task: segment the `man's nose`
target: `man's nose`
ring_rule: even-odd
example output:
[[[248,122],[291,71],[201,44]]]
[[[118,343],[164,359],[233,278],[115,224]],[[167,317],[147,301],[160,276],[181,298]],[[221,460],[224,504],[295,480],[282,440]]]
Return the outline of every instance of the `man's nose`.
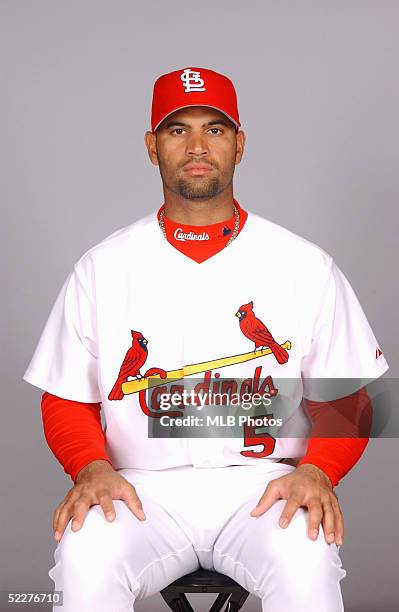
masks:
[[[207,140],[205,135],[192,133],[189,137],[187,141],[187,154],[194,155],[204,155],[208,153],[208,145]]]

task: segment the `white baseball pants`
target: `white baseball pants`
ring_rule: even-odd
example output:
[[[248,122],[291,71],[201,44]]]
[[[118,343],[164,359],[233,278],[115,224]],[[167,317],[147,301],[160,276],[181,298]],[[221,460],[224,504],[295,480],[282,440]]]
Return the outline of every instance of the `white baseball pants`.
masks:
[[[147,520],[139,521],[122,500],[114,500],[116,518],[111,523],[106,520],[101,507],[97,505],[90,507],[80,531],[72,532],[70,521],[54,553],[55,565],[48,571],[56,590],[63,590],[63,606],[53,607],[54,612],[132,612],[135,600],[144,599],[158,592],[176,579],[201,567],[228,575],[261,600],[263,611],[272,612],[278,609],[288,612],[340,612],[344,611],[339,581],[348,573],[342,567],[338,547],[325,541],[322,526],[317,541],[309,540],[307,533],[307,509],[299,508],[289,526],[283,530],[277,523],[286,502],[280,499],[259,518],[250,517],[250,512],[256,505],[269,481],[289,473],[296,468],[282,463],[265,463],[252,465],[206,468],[187,466],[156,471],[133,469],[123,469],[119,471],[137,489]],[[165,605],[160,595],[160,609]]]

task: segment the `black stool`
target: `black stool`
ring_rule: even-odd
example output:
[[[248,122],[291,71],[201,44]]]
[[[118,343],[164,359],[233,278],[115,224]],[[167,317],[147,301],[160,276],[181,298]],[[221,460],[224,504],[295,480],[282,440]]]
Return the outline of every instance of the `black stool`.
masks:
[[[173,612],[194,612],[193,608],[184,593],[219,593],[209,612],[220,612],[225,603],[228,602],[224,612],[238,612],[241,608],[249,595],[249,592],[231,578],[218,572],[200,569],[184,576],[176,580],[159,592],[163,598]]]

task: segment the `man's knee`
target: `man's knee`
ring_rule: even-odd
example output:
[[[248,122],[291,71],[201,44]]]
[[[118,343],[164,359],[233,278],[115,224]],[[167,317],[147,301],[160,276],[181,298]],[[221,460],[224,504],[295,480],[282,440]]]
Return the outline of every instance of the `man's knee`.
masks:
[[[120,500],[113,500],[117,517],[111,522],[107,521],[100,505],[92,506],[87,513],[82,527],[77,531],[72,531],[70,520],[54,554],[55,564],[49,571],[49,577],[54,581],[56,589],[64,592],[64,609],[105,610],[108,603],[112,602],[117,610],[133,604],[135,594],[130,591],[130,587],[134,582],[134,576],[129,576],[129,580],[124,580],[125,574],[124,569],[127,551],[125,525],[121,518],[125,514],[124,502]],[[122,588],[116,589],[115,585],[123,582]]]
[[[113,500],[117,517],[111,522],[106,521],[102,508],[98,505],[91,507],[80,530],[72,532],[70,522],[55,552],[55,566],[48,572],[58,588],[62,587],[68,592],[68,596],[73,592],[88,593],[90,601],[101,601],[105,594],[120,589],[128,600],[130,590],[135,598],[142,599],[159,590],[184,573],[194,570],[198,561],[194,551],[184,532],[180,530],[158,504],[151,500],[143,497],[146,518],[145,522],[138,520],[122,500]]]
[[[122,558],[125,547],[126,535],[123,524],[122,516],[126,511],[124,502],[120,500],[113,500],[116,514],[114,521],[107,521],[100,505],[93,506],[88,510],[81,528],[76,531],[72,531],[72,520],[70,520],[57,549],[60,559],[65,563],[71,566],[85,566],[89,563],[98,568],[102,566],[106,567]]]
[[[266,589],[271,576],[275,576],[280,588],[286,589],[287,594],[291,593],[294,600],[306,600],[317,590],[323,587],[327,589],[336,584],[347,574],[342,568],[337,546],[333,544],[329,544],[325,541],[324,532],[321,525],[317,540],[311,540],[308,535],[308,511],[303,508],[299,508],[287,527],[283,529],[279,525],[277,520],[274,528],[266,530],[262,534],[262,522],[258,519],[260,532],[259,539],[259,559],[264,560],[264,571],[260,588]],[[279,517],[286,502],[282,502],[279,508],[278,515]]]

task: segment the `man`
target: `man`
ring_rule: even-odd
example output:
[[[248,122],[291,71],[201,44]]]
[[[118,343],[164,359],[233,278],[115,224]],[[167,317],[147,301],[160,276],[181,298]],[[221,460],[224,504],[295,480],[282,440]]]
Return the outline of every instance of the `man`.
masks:
[[[262,610],[337,612],[343,610],[339,581],[346,575],[338,553],[343,541],[343,517],[333,488],[360,456],[364,439],[351,413],[365,413],[365,383],[382,375],[389,367],[350,284],[331,258],[323,249],[240,206],[233,194],[233,175],[244,154],[245,134],[241,131],[235,89],[230,79],[209,69],[189,67],[160,76],[154,84],[151,128],[144,136],[149,158],[160,169],[165,203],[156,211],[107,237],[81,257],[61,289],[24,379],[44,390],[43,413],[47,441],[75,483],[53,515],[57,546],[54,566],[48,573],[64,596],[63,611],[130,611],[135,601],[156,593],[177,578],[202,567],[229,575],[262,600]],[[281,429],[274,436],[247,419],[238,429],[240,437],[194,433],[212,410],[198,409],[200,391],[223,391],[225,385],[241,399],[262,390],[261,419],[283,416]],[[196,384],[191,404],[196,425],[178,430],[191,402],[171,404],[165,413],[159,404],[190,382]],[[314,381],[324,378],[345,381],[345,390],[318,388]],[[300,401],[308,399],[308,416],[317,423],[308,444],[310,424]],[[105,436],[98,421],[100,403],[105,411]],[[330,418],[329,406],[338,406],[334,419]],[[337,438],[322,438],[327,430]],[[346,441],[355,436],[360,446]]]

